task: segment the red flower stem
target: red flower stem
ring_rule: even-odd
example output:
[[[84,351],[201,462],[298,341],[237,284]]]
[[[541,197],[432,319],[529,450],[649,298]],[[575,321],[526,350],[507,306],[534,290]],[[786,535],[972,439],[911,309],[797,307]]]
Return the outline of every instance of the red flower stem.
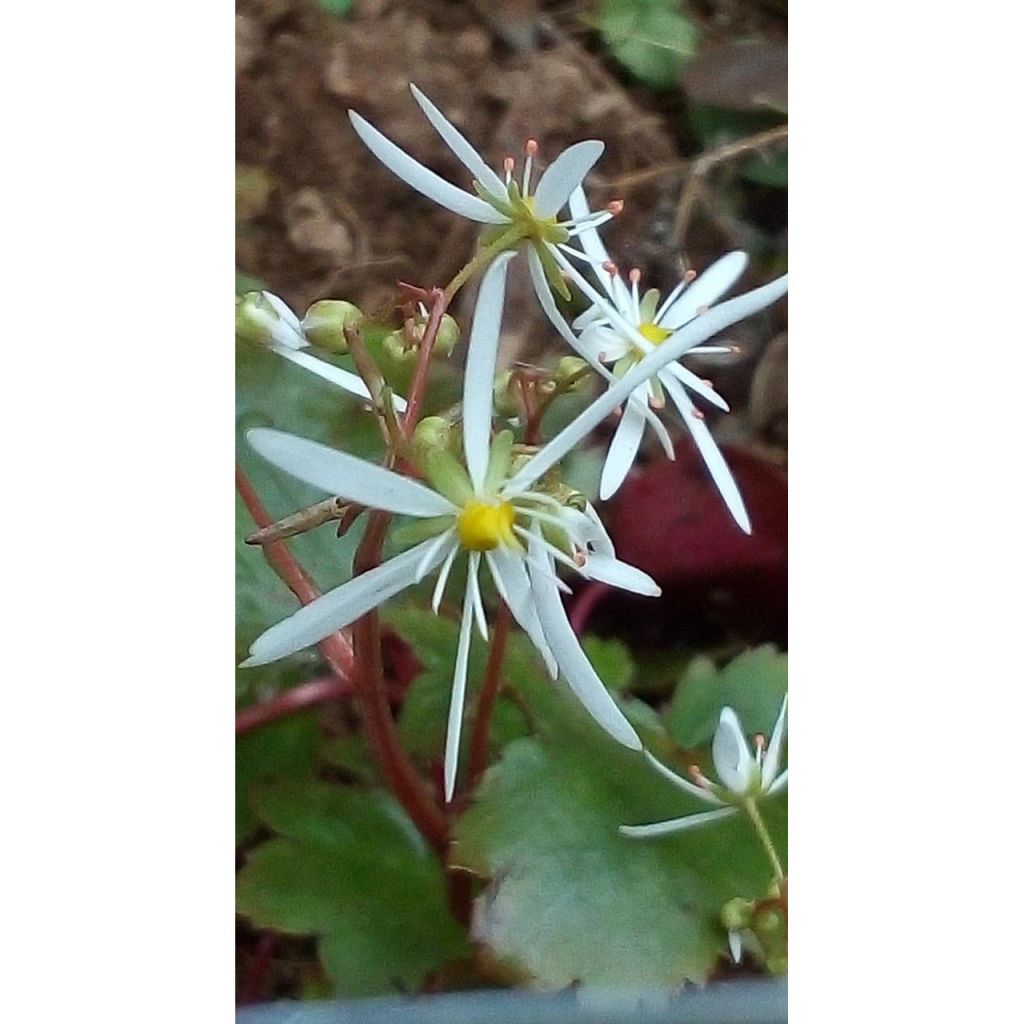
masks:
[[[470,745],[469,772],[470,787],[474,787],[487,766],[490,725],[499,690],[511,619],[510,610],[504,602],[500,602],[488,656],[483,685],[477,705]]]
[[[422,783],[400,742],[384,685],[379,618],[376,611],[370,611],[353,625],[358,694],[368,739],[376,754],[393,791],[421,833],[443,859],[447,845],[447,822],[445,814]],[[431,307],[418,355],[418,360],[407,399],[407,407],[402,426],[407,438],[411,437],[421,411],[431,358],[441,320],[447,305],[446,293],[436,288],[430,291]],[[353,574],[361,574],[379,565],[390,514],[378,510],[369,513],[366,530],[354,557]]]
[[[419,350],[417,364],[407,398],[407,406],[403,422],[406,438],[410,437],[420,415],[422,403],[427,381],[432,353],[442,318],[448,306],[448,297],[443,289],[433,288],[429,294],[431,301],[430,311]]]
[[[355,683],[351,680],[332,676],[313,680],[290,689],[267,701],[244,708],[236,713],[235,722],[236,735],[240,735],[302,710],[352,696],[355,692]]]
[[[446,839],[446,822],[443,814],[421,784],[411,763],[400,746],[383,682],[379,628],[375,615],[365,617],[353,627],[351,640],[347,632],[334,633],[317,645],[340,684],[356,689],[363,712],[367,734],[393,792],[424,836],[440,853],[444,851]],[[304,606],[320,595],[319,590],[281,540],[261,545],[269,564]],[[357,553],[356,571],[366,571],[358,566],[360,552],[375,553],[375,564],[379,563],[380,551],[389,515],[375,512],[370,515],[366,533]],[[257,526],[263,528],[272,521],[244,473],[236,466],[236,485]],[[357,638],[358,630],[365,625],[366,643],[361,655]]]

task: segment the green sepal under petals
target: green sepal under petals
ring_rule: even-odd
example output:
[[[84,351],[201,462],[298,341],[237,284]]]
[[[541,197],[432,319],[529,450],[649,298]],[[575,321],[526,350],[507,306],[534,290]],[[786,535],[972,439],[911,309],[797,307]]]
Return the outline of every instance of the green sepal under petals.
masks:
[[[508,477],[511,466],[514,437],[512,431],[504,430],[496,435],[491,445],[488,464],[485,476],[484,489],[488,492],[494,492]]]
[[[498,212],[511,219],[513,215],[512,209],[510,205],[490,192],[477,180],[472,180],[472,187],[478,196]]]
[[[534,248],[538,255],[546,278],[553,291],[566,301],[571,301],[571,293],[567,284],[562,275],[560,268],[544,242],[534,242]]]
[[[474,490],[467,471],[449,452],[442,449],[434,449],[426,453],[420,467],[435,490],[454,504],[461,507],[474,497]]]
[[[391,536],[397,546],[404,550],[415,545],[438,535],[453,527],[455,523],[455,516],[442,516],[433,518],[412,520],[402,523],[391,530]]]

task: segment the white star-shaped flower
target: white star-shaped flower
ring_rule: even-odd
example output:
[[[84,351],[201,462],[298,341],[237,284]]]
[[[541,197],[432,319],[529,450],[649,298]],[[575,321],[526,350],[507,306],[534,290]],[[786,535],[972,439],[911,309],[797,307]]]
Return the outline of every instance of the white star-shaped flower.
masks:
[[[662,303],[656,289],[639,296],[639,272],[631,271],[629,287],[622,279],[596,231],[584,229],[579,236],[583,253],[562,246],[556,258],[593,304],[572,323],[580,334],[577,339],[564,322],[556,325],[565,339],[589,360],[612,366],[618,377],[653,350],[669,341],[722,297],[741,276],[749,260],[743,252],[732,252],[715,261],[701,276],[686,275]],[[626,408],[610,445],[600,481],[600,497],[606,500],[618,490],[635,458],[645,430],[643,410],[664,408],[666,394],[679,411],[733,517],[744,531],[750,533],[750,520],[735,481],[701,414],[687,393],[687,388],[726,412],[729,407],[723,398],[705,381],[673,359],[646,382]],[[565,260],[565,252],[593,266],[606,294],[601,294]],[[590,212],[581,188],[570,196],[570,209],[582,220]],[[730,348],[693,345],[679,354],[730,352]]]
[[[265,291],[249,292],[241,298],[235,320],[241,335],[263,344],[284,358],[349,393],[366,400],[371,400],[370,392],[360,376],[317,357],[307,351],[310,345],[301,321],[285,302],[275,294]],[[393,407],[400,413],[406,409],[405,399],[392,394]]]
[[[666,835],[692,828],[735,814],[746,806],[779,792],[787,784],[788,770],[779,772],[788,703],[788,694],[784,698],[771,738],[766,747],[761,737],[756,745],[756,753],[751,753],[736,713],[729,706],[723,709],[712,742],[712,758],[719,781],[714,782],[695,772],[695,782],[682,778],[649,754],[645,754],[653,767],[678,788],[704,802],[714,805],[719,809],[689,815],[668,821],[638,826],[620,826],[620,833],[635,838],[648,838]]]
[[[509,253],[498,256],[483,276],[469,344],[463,395],[464,468],[442,449],[428,455],[427,475],[432,487],[309,440],[267,429],[251,430],[247,436],[254,449],[279,468],[312,485],[368,507],[431,521],[436,535],[325,594],[266,631],[253,643],[247,665],[265,664],[317,642],[439,569],[432,602],[436,612],[457,555],[467,551],[467,580],[454,673],[445,756],[445,791],[449,801],[454,791],[472,622],[488,637],[479,583],[480,562],[485,562],[498,591],[541,654],[554,677],[560,669],[573,691],[596,721],[618,741],[636,750],[642,743],[604,687],[579,644],[562,607],[554,564],[560,562],[583,576],[652,597],[661,590],[647,574],[616,559],[611,542],[592,507],[567,508],[554,497],[523,482],[531,461],[511,476],[512,435],[506,432],[491,441],[493,383]],[[583,435],[576,427],[569,448]],[[545,537],[545,527],[561,544]]]

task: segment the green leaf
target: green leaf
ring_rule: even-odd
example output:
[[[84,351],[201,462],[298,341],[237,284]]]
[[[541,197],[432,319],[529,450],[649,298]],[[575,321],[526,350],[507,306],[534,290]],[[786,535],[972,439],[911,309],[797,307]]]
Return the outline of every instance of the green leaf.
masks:
[[[637,77],[649,85],[663,89],[676,86],[681,68],[696,52],[699,35],[697,27],[678,11],[678,4],[670,0],[603,0],[598,17],[601,34],[611,54]]]
[[[749,181],[775,188],[784,189],[788,187],[788,151],[783,151],[770,155],[753,157],[743,165],[742,176]]]
[[[747,735],[759,733],[770,735],[787,688],[787,655],[778,652],[772,645],[765,645],[743,653],[719,671],[708,658],[698,657],[691,662],[679,683],[665,717],[665,723],[671,737],[683,748],[693,748],[708,742],[715,731],[721,709],[729,705],[735,710]]]
[[[612,638],[605,638],[592,635],[583,638],[581,642],[583,649],[598,675],[607,687],[612,690],[622,690],[631,684],[635,673],[635,668],[629,648],[622,641]]]
[[[727,944],[719,919],[720,909],[731,897],[759,898],[772,873],[751,825],[738,816],[699,829],[656,840],[634,840],[619,835],[618,826],[671,819],[706,808],[657,775],[640,756],[598,733],[565,730],[557,741],[519,740],[506,748],[499,763],[487,772],[475,801],[456,826],[452,862],[491,878],[475,909],[473,935],[510,979],[541,987],[592,984],[596,986],[673,986],[705,980]],[[785,797],[765,803],[762,813],[781,854],[785,856]]]
[[[320,738],[320,729],[314,714],[297,714],[277,722],[269,724],[237,737],[235,760],[236,788],[235,810],[236,818],[236,844],[242,844],[256,828],[257,818],[251,802],[254,787],[275,779],[311,777],[315,769]]]
[[[337,17],[343,17],[350,9],[354,0],[317,0],[320,7],[329,13]]]
[[[443,869],[393,799],[385,794],[361,792],[313,781],[284,783],[262,790],[256,804],[262,819],[282,835],[255,849],[236,879],[238,910],[256,925],[295,935],[316,935],[322,964],[340,995],[360,996],[418,989],[430,973],[469,951],[464,932],[448,914]]]

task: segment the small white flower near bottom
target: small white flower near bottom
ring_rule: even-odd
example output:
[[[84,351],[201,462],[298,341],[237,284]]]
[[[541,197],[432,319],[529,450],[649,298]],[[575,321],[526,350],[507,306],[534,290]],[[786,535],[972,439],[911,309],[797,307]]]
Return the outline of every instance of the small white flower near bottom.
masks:
[[[787,785],[788,770],[779,773],[779,769],[788,703],[788,693],[784,698],[771,738],[767,745],[760,741],[756,745],[756,753],[751,753],[736,713],[729,706],[723,709],[712,742],[712,758],[719,781],[714,782],[697,773],[695,783],[680,777],[648,753],[644,754],[653,767],[674,785],[688,794],[719,808],[653,824],[618,827],[621,834],[634,838],[650,838],[676,833],[731,816],[742,810],[749,811],[757,802],[778,792]]]

